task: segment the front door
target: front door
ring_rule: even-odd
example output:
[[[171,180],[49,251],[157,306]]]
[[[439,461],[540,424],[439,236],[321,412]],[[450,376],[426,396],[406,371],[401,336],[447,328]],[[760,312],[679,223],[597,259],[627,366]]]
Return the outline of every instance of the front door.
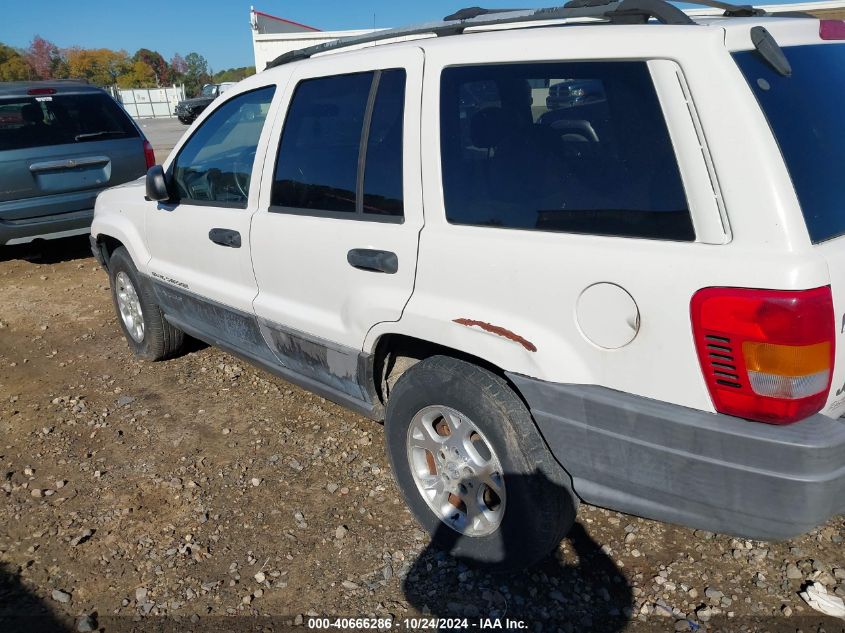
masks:
[[[378,322],[399,320],[413,290],[419,233],[423,225],[420,173],[420,102],[424,55],[420,49],[374,50],[353,57],[331,56],[313,60],[291,80],[284,101],[288,104],[286,117],[279,121],[272,137],[280,142],[267,153],[260,209],[254,217],[251,241],[254,269],[259,288],[254,307],[266,339],[280,362],[290,369],[356,398],[368,398],[359,385],[367,369],[361,351],[367,332]]]
[[[261,338],[255,329],[252,302],[258,290],[251,267],[249,235],[251,218],[257,206],[258,192],[251,186],[254,163],[262,164],[269,134],[261,134],[277,86],[270,85],[233,96],[214,110],[181,148],[167,170],[174,201],[163,203],[150,202],[146,214],[146,233],[151,255],[149,268],[161,306],[170,321],[186,330],[213,342],[234,345],[247,351],[261,350]]]

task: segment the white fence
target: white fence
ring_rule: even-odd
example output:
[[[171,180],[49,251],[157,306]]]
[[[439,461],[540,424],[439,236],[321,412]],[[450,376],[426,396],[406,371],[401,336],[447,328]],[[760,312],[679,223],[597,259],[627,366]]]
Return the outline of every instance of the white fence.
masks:
[[[134,118],[138,119],[153,118],[171,118],[175,116],[174,110],[176,105],[185,98],[184,85],[174,87],[142,89],[112,89],[113,96],[122,103],[127,112]]]

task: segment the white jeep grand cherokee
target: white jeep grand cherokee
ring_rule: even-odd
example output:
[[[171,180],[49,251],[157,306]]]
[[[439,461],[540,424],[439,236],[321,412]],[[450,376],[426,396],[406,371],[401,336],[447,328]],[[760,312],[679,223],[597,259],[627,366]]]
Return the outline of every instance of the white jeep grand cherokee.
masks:
[[[660,0],[577,0],[560,9],[501,13],[470,9],[423,28],[400,29],[287,54],[216,101],[196,122],[162,167],[153,167],[146,179],[100,194],[92,230],[93,249],[109,271],[116,308],[129,345],[139,356],[156,361],[178,354],[187,333],[374,419],[384,420],[387,450],[399,487],[419,521],[455,554],[486,563],[533,562],[554,548],[573,523],[578,500],[643,516],[760,539],[796,536],[845,509],[845,237],[845,22],[769,15],[748,7],[728,7],[728,16],[692,18]]]

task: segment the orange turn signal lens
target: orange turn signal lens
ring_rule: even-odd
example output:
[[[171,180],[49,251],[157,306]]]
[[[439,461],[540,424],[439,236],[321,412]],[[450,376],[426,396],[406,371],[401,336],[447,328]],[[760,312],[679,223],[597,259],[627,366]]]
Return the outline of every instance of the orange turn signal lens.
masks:
[[[823,342],[811,345],[800,346],[765,343],[746,341],[741,345],[748,370],[772,375],[794,377],[816,374],[831,369],[831,342]]]

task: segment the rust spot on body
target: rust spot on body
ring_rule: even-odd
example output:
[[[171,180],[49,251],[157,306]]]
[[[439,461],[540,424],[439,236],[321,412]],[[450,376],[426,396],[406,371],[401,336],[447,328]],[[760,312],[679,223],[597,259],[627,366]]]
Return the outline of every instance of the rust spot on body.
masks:
[[[502,327],[485,322],[463,318],[453,319],[453,322],[467,327],[478,327],[485,331],[502,337],[517,343],[524,347],[527,350],[536,353],[537,349],[535,345],[523,337],[513,332]]]

